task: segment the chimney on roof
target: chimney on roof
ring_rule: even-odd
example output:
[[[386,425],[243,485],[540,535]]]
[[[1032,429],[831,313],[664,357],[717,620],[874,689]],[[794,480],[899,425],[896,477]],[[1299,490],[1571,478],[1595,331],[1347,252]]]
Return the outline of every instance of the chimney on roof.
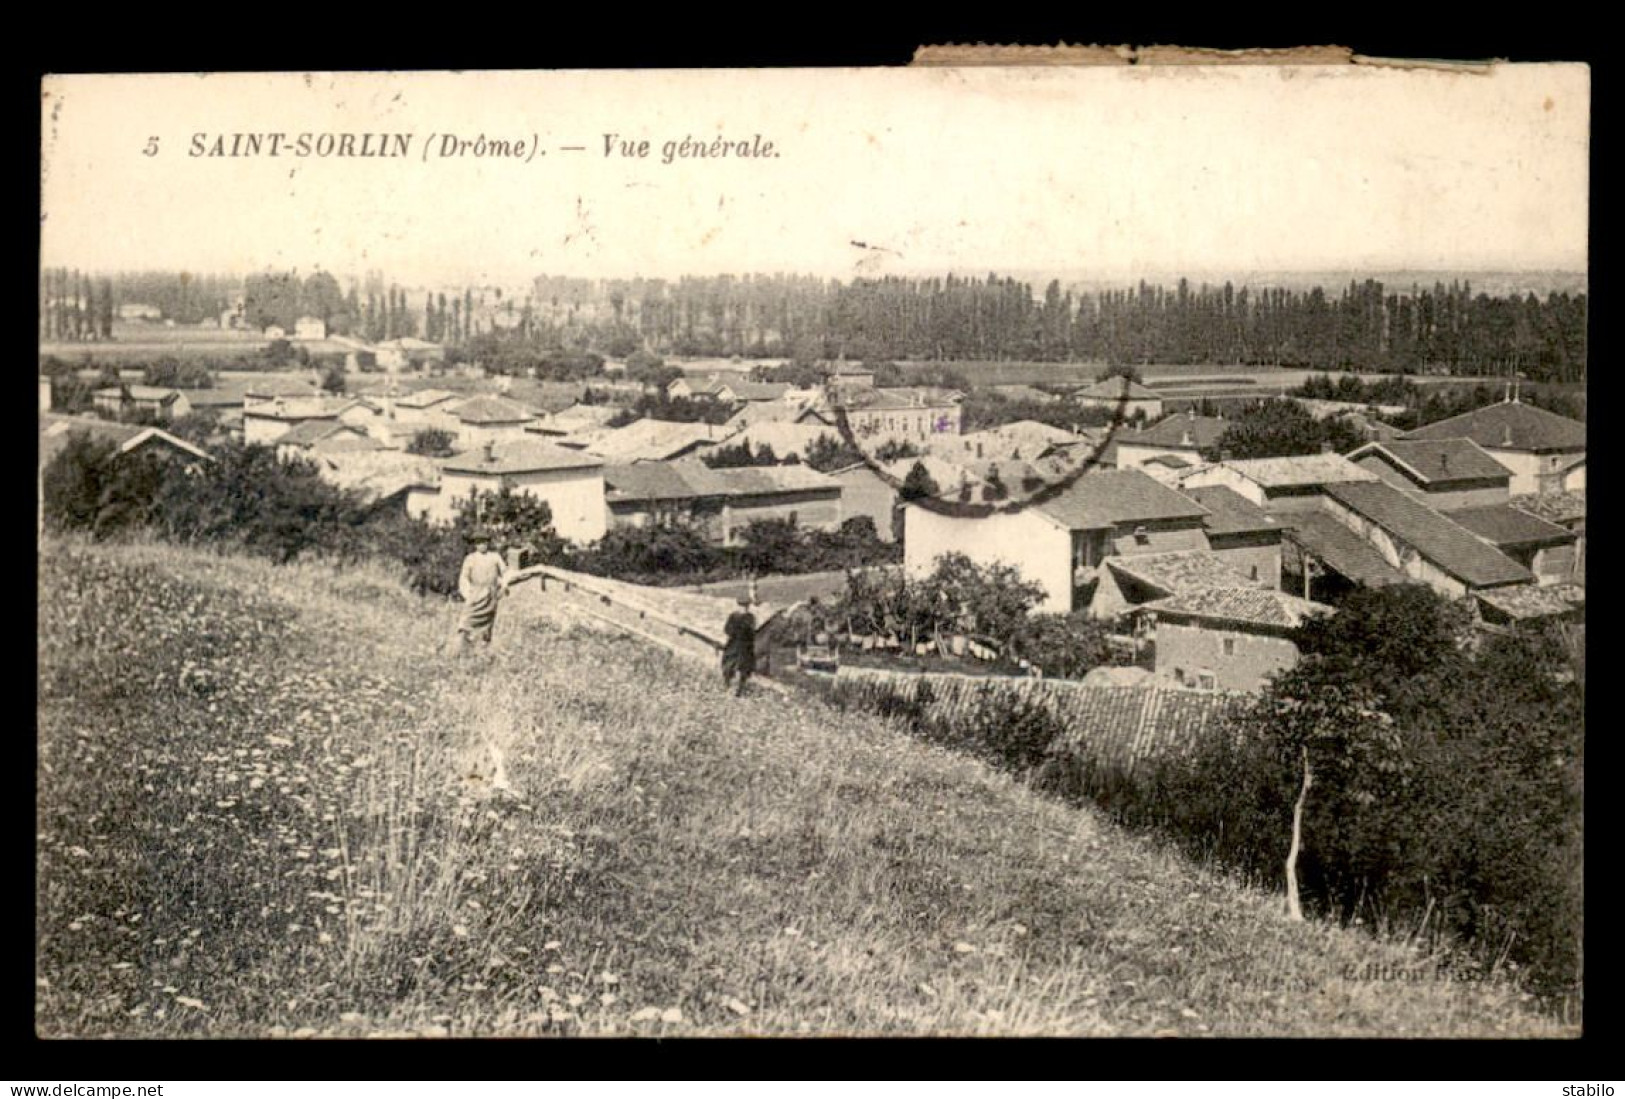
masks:
[[[1193,437],[1190,431],[1187,429],[1182,432],[1180,443],[1181,447],[1190,447],[1194,445]]]
[[[1503,425],[1503,429],[1502,446],[1509,448],[1514,445],[1512,427],[1510,423]]]
[[[1322,441],[1320,445],[1320,453],[1325,454],[1335,453],[1335,449],[1330,441]]]
[[[495,461],[494,448],[494,440],[487,439],[483,445],[483,460],[487,463],[492,463]]]
[[[1188,420],[1193,422],[1196,417],[1196,410],[1194,406],[1191,406],[1187,411],[1187,416]]]

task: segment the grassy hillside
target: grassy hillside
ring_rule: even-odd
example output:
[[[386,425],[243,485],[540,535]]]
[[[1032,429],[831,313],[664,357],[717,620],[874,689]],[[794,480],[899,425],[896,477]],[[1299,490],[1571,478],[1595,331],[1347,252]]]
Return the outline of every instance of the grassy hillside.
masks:
[[[1419,955],[1327,926],[1287,924],[1277,898],[1243,889],[1078,810],[1045,800],[976,762],[919,744],[892,727],[768,689],[737,701],[697,668],[632,641],[547,624],[523,588],[505,609],[494,654],[457,663],[436,652],[453,619],[450,606],[415,598],[385,573],[269,564],[152,546],[108,548],[50,541],[41,548],[37,1028],[42,1035],[684,1034],[1469,1035],[1556,1033],[1506,987],[1355,977],[1426,969]]]

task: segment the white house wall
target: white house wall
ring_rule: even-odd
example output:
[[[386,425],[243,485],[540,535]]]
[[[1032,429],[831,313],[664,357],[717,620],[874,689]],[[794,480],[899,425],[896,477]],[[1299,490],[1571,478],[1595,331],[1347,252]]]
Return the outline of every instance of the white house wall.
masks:
[[[1585,454],[1583,450],[1545,454],[1485,447],[1488,453],[1512,472],[1510,492],[1512,496],[1531,495],[1561,490],[1565,479],[1563,475],[1565,470]]]
[[[905,508],[904,535],[904,572],[910,579],[920,579],[932,572],[938,558],[947,553],[961,552],[980,565],[1002,564],[1017,567],[1025,579],[1043,586],[1045,598],[1036,610],[1047,613],[1068,613],[1072,608],[1071,533],[1032,509],[977,518],[961,518],[930,512],[916,505]]]
[[[431,522],[450,522],[464,501],[475,491],[494,494],[505,481],[516,491],[547,503],[553,515],[553,527],[560,537],[579,543],[595,541],[603,536],[608,526],[602,474],[597,470],[542,471],[499,476],[466,474],[448,470],[443,472],[439,493],[413,493],[408,500],[409,514],[416,506]]]

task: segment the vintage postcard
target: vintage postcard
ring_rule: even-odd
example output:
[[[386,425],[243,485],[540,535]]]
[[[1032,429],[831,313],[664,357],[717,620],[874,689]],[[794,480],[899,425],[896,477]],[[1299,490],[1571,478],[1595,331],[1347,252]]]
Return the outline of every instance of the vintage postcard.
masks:
[[[1328,52],[1247,65],[1232,57],[1095,51],[1088,64],[971,65],[952,53],[895,69],[61,75],[42,82],[36,1030],[42,1037],[1151,1036],[1573,1036],[1581,1033],[1589,69],[1580,64],[1397,65]]]

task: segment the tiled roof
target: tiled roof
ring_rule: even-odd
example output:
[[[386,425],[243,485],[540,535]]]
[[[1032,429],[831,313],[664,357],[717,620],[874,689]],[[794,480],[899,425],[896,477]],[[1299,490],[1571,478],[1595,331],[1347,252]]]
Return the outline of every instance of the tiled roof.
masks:
[[[1168,594],[1176,594],[1211,588],[1248,587],[1252,582],[1217,554],[1203,550],[1186,550],[1172,552],[1115,556],[1107,557],[1105,563],[1113,571]]]
[[[996,468],[999,478],[1014,496],[1031,495],[1022,486],[1029,478],[1045,479],[1042,469],[1028,461],[1006,458],[987,458],[983,459],[967,459],[956,463],[971,473],[976,480],[988,481]]]
[[[341,412],[350,407],[352,402],[341,400],[335,401],[323,398],[293,399],[279,399],[248,407],[243,411],[246,417],[292,421],[328,418],[336,418]]]
[[[924,387],[896,387],[892,388],[863,388],[850,391],[841,399],[844,407],[854,410],[902,411],[918,409],[947,407],[959,403],[953,391]]]
[[[1517,619],[1528,619],[1568,614],[1584,608],[1585,588],[1576,584],[1557,584],[1546,586],[1529,585],[1504,588],[1474,593],[1477,599],[1508,616]]]
[[[1530,547],[1569,543],[1577,537],[1565,528],[1507,504],[1453,510],[1449,512],[1449,518],[1498,547]]]
[[[756,402],[779,400],[790,388],[786,383],[762,383],[742,381],[727,383],[727,388],[740,400]]]
[[[1383,457],[1416,480],[1425,485],[1443,482],[1490,479],[1510,481],[1511,472],[1471,440],[1462,438],[1411,439],[1407,438],[1367,444],[1349,453],[1349,460],[1356,461],[1369,454]]]
[[[1151,400],[1162,400],[1162,395],[1135,382],[1123,375],[1115,375],[1074,391],[1073,397],[1110,399]]]
[[[1384,481],[1327,485],[1326,491],[1329,496],[1414,548],[1427,560],[1472,588],[1531,581],[1533,574],[1455,522]]]
[[[737,431],[760,424],[779,423],[793,424],[808,411],[808,404],[779,401],[775,402],[753,402],[744,406],[723,425],[728,431]]]
[[[240,406],[244,403],[245,393],[242,388],[221,386],[212,388],[187,388],[177,390],[185,396],[194,408],[212,408]]]
[[[1187,413],[1175,413],[1138,432],[1123,432],[1117,440],[1122,445],[1176,448],[1207,449],[1215,446],[1230,424],[1223,417],[1194,416]]]
[[[1577,521],[1584,521],[1586,513],[1586,499],[1584,490],[1577,490],[1515,497],[1511,499],[1510,506],[1554,523],[1569,523]]]
[[[928,454],[918,458],[903,458],[879,466],[900,488],[916,463],[922,464],[929,476],[939,487],[939,499],[957,499],[962,483],[969,483],[973,491],[973,499],[979,498],[983,481],[963,466]]]
[[[261,397],[265,398],[284,397],[317,397],[320,392],[316,387],[297,379],[272,376],[254,380],[245,387],[244,392],[247,397]]]
[[[371,452],[347,452],[322,454],[320,464],[323,478],[343,488],[354,489],[371,498],[383,498],[414,486],[437,486],[441,477],[440,466],[434,459],[397,452],[375,451]]]
[[[1378,480],[1377,475],[1356,465],[1335,452],[1300,456],[1230,460],[1220,463],[1264,487],[1269,488],[1322,485],[1340,482],[1368,482]]]
[[[1142,686],[1155,677],[1151,670],[1137,666],[1125,666],[1099,665],[1089,670],[1080,682],[1087,687],[1121,687]]]
[[[1586,428],[1583,424],[1524,403],[1503,401],[1420,427],[1406,434],[1405,439],[1469,438],[1485,449],[1542,450],[1583,448],[1586,444]]]
[[[94,396],[122,396],[126,391],[132,400],[166,403],[173,401],[180,395],[180,391],[173,388],[142,385],[131,385],[102,388],[95,391]]]
[[[1137,470],[1096,469],[1081,475],[1057,495],[1035,506],[1042,512],[1072,530],[1103,529],[1137,522],[1184,518],[1198,519],[1207,513],[1204,507]]]
[[[1175,470],[1184,470],[1193,468],[1192,464],[1176,455],[1166,454],[1161,454],[1147,460],[1141,465],[1154,465]]]
[[[442,461],[441,466],[444,471],[494,475],[559,470],[599,468],[604,464],[596,457],[561,447],[543,440],[525,437],[497,440],[492,445],[492,461],[485,460],[486,449],[482,446]]]
[[[668,389],[673,388],[680,383],[691,393],[696,395],[705,394],[714,396],[720,393],[725,386],[729,385],[728,381],[715,376],[705,378],[685,377],[672,380]]]
[[[545,416],[540,422],[526,425],[525,430],[540,433],[560,434],[602,428],[623,409],[610,405],[584,405],[576,404]]]
[[[384,449],[383,444],[369,435],[363,434],[346,434],[332,435],[318,441],[310,447],[312,452],[319,455],[326,455],[338,453],[362,453],[378,451]]]
[[[568,445],[577,446],[610,462],[659,461],[675,458],[698,446],[714,444],[722,440],[722,429],[707,424],[655,420],[645,418],[619,428],[603,428],[581,432],[564,440]]]
[[[365,434],[334,419],[309,419],[303,421],[279,436],[274,440],[277,446],[289,445],[307,447],[335,435],[347,434],[357,436]]]
[[[413,409],[425,409],[460,397],[460,394],[440,389],[424,389],[402,396],[396,400],[396,406]]]
[[[747,443],[754,453],[765,445],[770,447],[776,457],[782,460],[792,455],[798,455],[805,458],[813,445],[820,439],[838,440],[840,435],[833,429],[819,424],[761,423],[749,427],[718,445],[734,447]]]
[[[612,502],[694,499],[702,495],[701,491],[689,483],[673,465],[657,462],[607,465],[604,469],[606,498]]]
[[[967,439],[979,435],[1008,439],[1019,445],[1040,444],[1055,446],[1074,445],[1085,441],[1084,437],[1053,425],[1034,420],[1022,420],[999,425],[980,432],[967,434]]]
[[[1209,486],[1182,489],[1183,494],[1192,498],[1211,513],[1203,522],[1209,534],[1231,534],[1282,529],[1282,524],[1269,516],[1250,501],[1226,486]]]
[[[1377,549],[1332,516],[1321,511],[1293,513],[1282,518],[1290,525],[1289,537],[1298,543],[1310,554],[1335,572],[1353,582],[1373,587],[1394,583],[1407,583],[1409,578],[1385,559]]]
[[[460,404],[451,410],[451,414],[463,424],[490,424],[526,422],[536,418],[531,411],[516,402],[493,396],[483,396],[473,398]]]
[[[1140,609],[1189,618],[1289,629],[1295,629],[1310,615],[1330,612],[1333,608],[1279,591],[1252,587],[1214,587],[1191,590],[1141,605]]]
[[[92,418],[47,413],[40,416],[39,458],[40,468],[44,468],[65,446],[72,435],[81,433],[111,444],[122,453],[128,453],[154,442],[170,446],[201,458],[207,458],[208,454],[200,448],[156,427],[118,423]]]
[[[707,495],[745,496],[821,490],[840,492],[843,486],[833,478],[801,465],[709,469],[696,460],[674,463],[685,481]]]

